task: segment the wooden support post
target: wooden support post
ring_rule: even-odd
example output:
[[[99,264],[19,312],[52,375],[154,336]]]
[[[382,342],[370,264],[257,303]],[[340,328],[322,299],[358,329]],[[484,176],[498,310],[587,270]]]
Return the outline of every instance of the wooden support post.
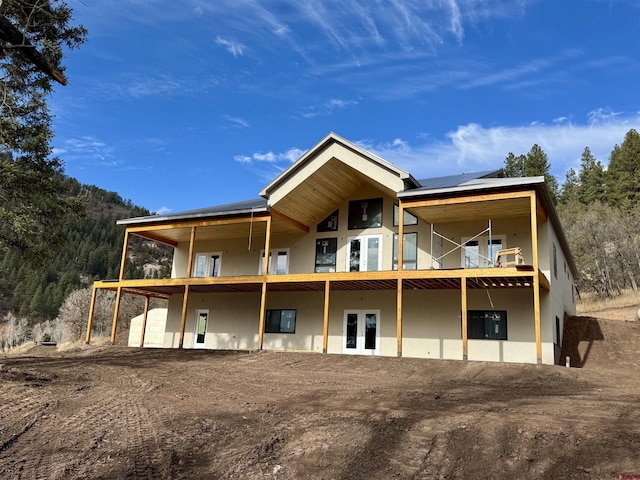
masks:
[[[263,349],[264,332],[265,327],[266,311],[266,301],[267,283],[263,281],[262,285],[259,321],[258,349],[261,350]]]
[[[130,235],[129,230],[126,230],[125,233],[122,256],[121,261],[119,276],[119,280],[121,281],[124,279],[126,263],[128,246],[129,236]]]
[[[266,229],[264,251],[265,249],[265,258],[263,264],[263,274],[266,275],[269,273],[270,253],[271,231],[271,217],[266,217]]]
[[[402,315],[403,293],[403,281],[401,277],[397,281],[397,356],[402,358]]]
[[[118,286],[116,296],[116,300],[114,310],[112,325],[111,340],[111,344],[115,346],[116,336],[117,324],[122,292],[122,288]]]
[[[141,349],[144,345],[144,343],[146,328],[147,319],[149,307],[149,297],[145,297],[145,301],[143,315],[142,325],[141,330],[140,345]]]
[[[530,198],[531,232],[531,239],[533,263],[533,297],[534,319],[535,331],[536,353],[537,364],[542,364],[541,324],[540,293],[539,266],[538,237],[537,218],[537,204],[536,193],[532,191]]]
[[[398,272],[403,270],[403,259],[404,227],[404,207],[402,202],[400,199],[399,204],[398,212],[399,210],[398,229],[397,255],[398,257],[397,268]]]
[[[461,277],[461,308],[462,338],[463,360],[468,360],[468,318],[467,311],[468,313],[467,296],[467,282],[466,277]]]
[[[186,322],[188,302],[189,292],[189,285],[185,285],[181,317],[181,324],[179,338],[179,344],[178,348],[181,349],[183,348],[185,328],[186,328]]]
[[[86,337],[86,344],[90,344],[92,326],[93,322],[95,308],[97,293],[97,291],[95,287],[92,288],[92,293],[90,307],[88,317]]]
[[[330,293],[330,281],[326,280],[325,283],[324,299],[323,322],[323,353],[327,353],[328,349],[328,341],[329,319]]]
[[[187,271],[186,277],[192,277],[193,275],[194,248],[196,231],[196,227],[194,225],[191,229],[188,258]]]
[[[265,277],[262,284],[259,318],[258,349],[263,350],[264,333],[266,316],[266,305],[267,281]],[[271,230],[272,220],[270,215],[266,219],[266,228],[264,250],[263,275],[267,276],[269,272],[271,235]]]

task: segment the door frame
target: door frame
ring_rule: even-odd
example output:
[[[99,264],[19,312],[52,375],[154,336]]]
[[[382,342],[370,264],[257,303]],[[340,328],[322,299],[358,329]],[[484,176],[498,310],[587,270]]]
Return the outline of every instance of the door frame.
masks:
[[[358,272],[369,271],[382,271],[382,266],[383,234],[363,234],[358,235],[348,236],[346,244],[346,258],[345,271],[349,272],[351,271],[350,267],[351,263],[350,259],[351,255],[351,242],[357,239],[361,241],[360,260],[360,267]],[[370,270],[367,262],[368,246],[368,240],[372,238],[378,238],[378,268],[375,270]],[[364,264],[365,269],[361,268]]]
[[[206,344],[206,336],[208,328],[210,317],[209,309],[196,309],[195,321],[194,325],[193,346],[194,349],[204,349]],[[202,343],[198,342],[198,328],[200,316],[202,313],[206,313],[206,319],[204,336],[205,338]]]
[[[380,309],[345,309],[343,317],[342,346],[342,354],[363,355],[380,355],[380,334],[381,328],[380,313]],[[365,349],[364,339],[365,341],[366,314],[376,314],[376,338],[375,349]],[[349,314],[357,314],[357,331],[356,335],[358,347],[354,349],[346,347],[347,335],[347,320]]]

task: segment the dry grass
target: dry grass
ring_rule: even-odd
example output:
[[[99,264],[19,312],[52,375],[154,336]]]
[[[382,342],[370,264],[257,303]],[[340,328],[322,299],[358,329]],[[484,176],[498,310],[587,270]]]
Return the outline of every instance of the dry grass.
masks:
[[[589,292],[582,295],[576,306],[578,316],[579,315],[589,312],[595,312],[613,309],[632,307],[636,308],[640,307],[640,292],[634,292],[631,290],[625,290],[622,294],[616,297],[603,299],[599,298],[593,293]]]

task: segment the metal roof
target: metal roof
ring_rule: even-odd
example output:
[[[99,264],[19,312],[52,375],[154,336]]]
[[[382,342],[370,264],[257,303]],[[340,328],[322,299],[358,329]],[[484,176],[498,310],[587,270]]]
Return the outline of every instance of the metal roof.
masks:
[[[255,199],[204,208],[163,215],[155,215],[117,220],[117,225],[126,225],[152,223],[169,221],[190,220],[201,218],[206,218],[255,213],[262,213],[268,211],[266,198]]]
[[[412,189],[412,191],[419,190],[427,190],[431,189],[453,187],[474,180],[491,177],[502,177],[502,169],[492,170],[472,173],[468,173],[423,179],[419,179],[418,182],[421,186],[416,189]]]

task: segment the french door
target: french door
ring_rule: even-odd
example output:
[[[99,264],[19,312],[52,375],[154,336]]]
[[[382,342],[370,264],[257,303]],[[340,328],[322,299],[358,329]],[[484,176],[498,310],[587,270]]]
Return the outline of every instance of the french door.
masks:
[[[377,271],[381,270],[382,256],[382,235],[364,235],[360,236],[347,237],[347,267],[349,272],[372,271]]]
[[[194,348],[205,348],[205,338],[207,330],[209,311],[207,310],[202,310],[198,309],[200,310],[196,310],[196,319],[194,331]]]
[[[372,355],[378,355],[380,350],[380,310],[345,310],[344,315],[343,338],[343,353],[351,354]]]

